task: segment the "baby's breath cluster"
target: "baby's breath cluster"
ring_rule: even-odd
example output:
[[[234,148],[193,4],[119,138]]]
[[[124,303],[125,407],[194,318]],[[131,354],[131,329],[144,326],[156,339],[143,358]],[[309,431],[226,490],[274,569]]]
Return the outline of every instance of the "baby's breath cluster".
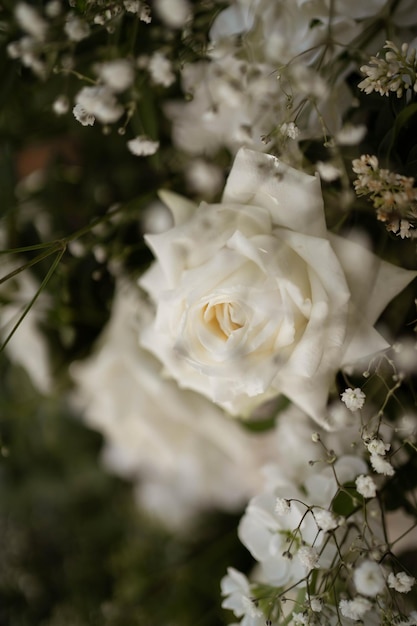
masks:
[[[359,159],[352,160],[353,171],[359,176],[353,183],[357,196],[368,196],[376,210],[377,219],[386,223],[387,230],[395,233],[402,238],[413,238],[417,236],[415,229],[417,218],[417,189],[414,185],[414,178],[401,175],[384,168],[380,168],[378,158],[374,155],[363,154]]]
[[[178,28],[177,22],[173,27],[166,19],[166,2],[159,0],[154,5],[156,13],[163,26],[157,26],[152,30],[151,45],[143,35],[137,41],[146,40],[140,49],[132,37],[141,28],[151,29],[152,15],[150,6],[142,0],[88,1],[84,10],[80,11],[74,2],[65,3],[60,0],[50,0],[43,9],[37,9],[23,1],[18,2],[13,13],[15,24],[24,36],[9,42],[7,49],[9,57],[19,61],[41,79],[47,82],[54,74],[60,77],[61,90],[51,103],[51,110],[59,117],[71,110],[76,120],[85,127],[101,124],[105,133],[109,134],[113,125],[117,124],[118,135],[124,135],[131,127],[133,136],[127,143],[128,149],[137,156],[148,156],[158,150],[159,142],[147,132],[147,124],[139,110],[139,102],[147,98],[153,88],[168,87],[175,81],[176,77],[172,61],[172,49],[170,28]],[[134,42],[130,47],[113,45],[111,38],[117,32],[121,40]],[[189,4],[180,0],[177,4],[177,10],[182,9],[184,21],[190,12]],[[96,45],[94,40],[107,37],[107,44]],[[88,52],[77,50],[81,41]]]
[[[416,580],[396,555],[398,536],[387,535],[384,523],[384,489],[397,470],[391,461],[395,456],[401,464],[401,454],[410,433],[390,426],[384,419],[384,410],[401,382],[397,382],[389,390],[381,409],[376,409],[360,388],[348,388],[341,395],[341,401],[351,412],[350,425],[335,439],[328,433],[316,431],[310,438],[317,447],[317,457],[309,462],[309,471],[301,470],[289,480],[288,467],[281,465],[267,471],[267,481],[264,491],[250,501],[239,527],[239,537],[257,561],[256,581],[251,581],[231,567],[222,582],[223,606],[242,618],[241,625],[255,626],[341,624],[345,625],[359,621],[368,626],[379,624],[416,624],[416,617],[406,596],[415,588]],[[388,380],[387,373],[375,368],[374,373]],[[415,529],[411,520],[404,536]],[[329,446],[336,442],[338,451]],[[355,449],[355,456],[348,452]]]
[[[381,95],[386,96],[394,92],[398,98],[402,97],[404,93],[410,90],[417,92],[417,73],[416,48],[410,47],[408,43],[404,43],[399,47],[391,41],[387,41],[383,48],[387,51],[384,59],[377,55],[370,58],[369,64],[361,66],[360,70],[366,77],[359,83],[358,87],[366,93],[369,94],[375,91]]]

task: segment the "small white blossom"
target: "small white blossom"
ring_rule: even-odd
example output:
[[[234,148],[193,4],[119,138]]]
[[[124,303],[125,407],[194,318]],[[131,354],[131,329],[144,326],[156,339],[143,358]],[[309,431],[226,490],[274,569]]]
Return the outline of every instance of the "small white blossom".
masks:
[[[359,593],[366,596],[373,597],[380,593],[384,589],[385,581],[380,567],[375,561],[365,560],[354,570],[353,578],[356,589]]]
[[[325,532],[327,532],[336,528],[337,528],[338,524],[337,520],[333,514],[329,511],[324,509],[314,509],[314,516],[318,527]]]
[[[409,576],[404,572],[400,572],[395,575],[391,572],[388,577],[388,584],[390,588],[392,588],[400,593],[407,593],[411,590],[415,583],[415,579],[413,577]]]
[[[14,13],[16,20],[21,28],[27,33],[39,41],[44,41],[48,25],[45,21],[34,8],[25,2],[19,2],[16,7]]]
[[[114,60],[101,63],[96,69],[99,78],[111,89],[116,92],[122,92],[132,85],[134,78],[134,71],[131,63],[125,59],[114,59]]]
[[[124,8],[125,8],[127,12],[135,13],[139,13],[140,8],[141,4],[140,0],[124,0]]]
[[[319,567],[319,556],[317,552],[314,548],[307,546],[302,546],[297,553],[298,558],[306,569],[307,573],[314,569]]]
[[[337,145],[357,145],[365,136],[367,132],[367,129],[365,125],[359,125],[355,126],[351,125],[346,125],[336,134],[335,138]]]
[[[291,502],[285,498],[277,497],[275,504],[275,511],[278,516],[287,515],[291,512]]]
[[[88,37],[90,33],[90,29],[87,23],[83,20],[74,14],[70,14],[67,18],[64,28],[65,33],[66,33],[71,41],[77,42]]]
[[[316,163],[316,167],[321,179],[327,182],[331,182],[340,178],[341,174],[340,168],[335,167],[331,162],[325,162],[319,161]]]
[[[394,475],[395,471],[391,463],[379,455],[375,454],[371,454],[370,459],[371,464],[375,472],[389,476]]]
[[[127,142],[127,146],[131,153],[137,156],[149,156],[153,154],[158,150],[159,146],[159,142],[151,140],[151,139],[144,135],[141,135]]]
[[[367,444],[367,448],[370,453],[382,456],[384,456],[391,446],[389,443],[386,443],[380,439],[376,438],[374,438]]]
[[[172,65],[169,59],[166,58],[166,56],[159,52],[156,52],[149,58],[148,69],[153,82],[157,84],[161,85],[165,87],[169,87],[175,80],[175,76],[172,70]]]
[[[164,22],[166,26],[176,29],[177,28],[182,28],[190,15],[191,12],[189,2],[186,0],[155,0],[155,9],[160,19]]]
[[[145,4],[141,6],[141,7],[139,15],[139,19],[143,22],[147,24],[151,23],[152,20],[151,11],[150,7],[146,4]]]
[[[309,624],[309,620],[308,615],[301,613],[293,613],[292,616],[292,621],[294,625],[305,625],[307,626]]]
[[[356,482],[356,488],[359,494],[366,498],[372,498],[376,496],[376,485],[374,481],[370,476],[365,475],[361,475],[356,478],[355,484]]]
[[[211,197],[220,191],[224,183],[222,170],[217,166],[202,159],[193,159],[188,166],[185,172],[187,183],[191,190],[209,197]]]
[[[262,623],[264,623],[264,617],[262,611],[258,609],[250,597],[250,585],[248,579],[240,572],[231,567],[227,568],[227,575],[221,581],[221,588],[224,599],[222,603],[222,607],[233,611],[236,616],[240,617],[244,615],[254,619],[248,623],[255,625],[258,623],[256,618],[262,619]]]
[[[53,110],[56,115],[63,115],[67,113],[69,109],[69,101],[66,95],[60,95],[54,101],[52,106]]]
[[[77,121],[81,123],[84,126],[90,126],[94,125],[95,121],[95,116],[87,112],[83,106],[79,104],[76,104],[73,109],[73,114]]]
[[[340,600],[339,607],[340,611],[343,616],[356,621],[361,619],[367,611],[371,609],[372,605],[370,601],[357,595],[353,600]]]
[[[104,124],[112,123],[118,120],[123,113],[123,107],[117,101],[112,91],[106,86],[99,86],[95,87],[83,87],[78,93],[75,98],[76,104],[80,104],[85,110],[88,113]]]
[[[45,13],[48,17],[53,18],[57,17],[61,14],[62,10],[62,6],[60,0],[51,0],[46,4],[45,9]]]
[[[341,399],[349,410],[352,412],[362,408],[364,405],[366,396],[363,391],[359,388],[352,389],[348,387],[341,395]]]
[[[296,126],[294,122],[291,122],[287,123],[283,123],[280,128],[280,130],[281,134],[287,137],[295,140],[299,135],[299,130],[297,126]]]
[[[311,610],[317,613],[317,612],[321,612],[323,608],[323,604],[320,598],[318,598],[312,597],[310,600],[310,606]]]

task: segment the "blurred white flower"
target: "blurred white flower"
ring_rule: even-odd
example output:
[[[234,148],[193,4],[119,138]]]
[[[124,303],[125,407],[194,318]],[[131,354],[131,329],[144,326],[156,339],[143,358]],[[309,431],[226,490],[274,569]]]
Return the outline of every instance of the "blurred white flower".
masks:
[[[359,566],[354,569],[353,578],[356,590],[362,595],[370,597],[373,597],[381,593],[385,585],[385,579],[380,566],[375,561],[365,560]]]
[[[159,147],[159,141],[155,141],[151,139],[145,135],[140,135],[129,141],[127,143],[128,148],[133,155],[138,156],[148,156],[152,155],[156,153]]]
[[[319,562],[319,556],[316,549],[308,546],[301,546],[297,553],[297,557],[301,562],[304,567],[307,574],[312,570],[320,567]]]
[[[93,87],[84,87],[76,94],[75,99],[76,106],[79,105],[78,111],[84,110],[87,116],[93,116],[99,121],[105,124],[112,123],[118,120],[123,113],[124,109],[117,101],[112,91],[106,86],[95,86]]]
[[[98,76],[107,86],[115,92],[123,92],[133,84],[134,76],[134,70],[132,65],[127,59],[115,59],[113,60],[104,62],[97,65],[96,70]]]
[[[328,510],[318,508],[313,510],[315,519],[318,527],[325,532],[336,529],[338,525],[338,521],[332,512]]]
[[[373,607],[370,601],[357,595],[354,599],[350,600],[340,600],[339,607],[340,611],[343,616],[356,621],[361,620],[365,614],[367,612]]]
[[[21,28],[27,33],[39,41],[43,41],[45,38],[48,26],[47,22],[43,19],[36,9],[26,2],[18,2],[14,10],[14,13],[16,20]]]
[[[164,86],[165,87],[169,87],[175,80],[175,75],[173,72],[171,61],[163,54],[158,51],[151,55],[148,62],[148,70],[152,80],[155,84]]]
[[[168,27],[176,29],[182,28],[191,14],[191,7],[188,0],[155,0],[154,3],[156,12],[158,16],[164,23]]]
[[[222,603],[222,607],[233,611],[236,617],[244,617],[240,624],[242,626],[265,626],[265,617],[262,611],[257,608],[251,597],[250,586],[246,576],[233,568],[229,567],[227,570],[227,574],[221,581],[221,593],[225,598]]]
[[[64,27],[64,30],[68,37],[71,41],[78,42],[84,39],[90,35],[90,28],[86,21],[85,21],[78,16],[74,14],[70,13],[67,17]]]
[[[69,108],[69,101],[66,95],[59,95],[54,101],[52,107],[53,105],[53,110],[56,115],[63,115],[68,112]]]
[[[111,470],[131,478],[137,482],[137,497],[142,507],[158,516],[168,527],[181,528],[198,510],[215,507],[229,511],[238,510],[258,489],[261,482],[260,468],[268,457],[267,435],[256,436],[246,432],[238,423],[224,415],[218,408],[197,394],[179,389],[176,384],[163,376],[159,362],[137,345],[138,329],[151,314],[145,300],[141,298],[135,286],[119,284],[114,299],[110,320],[92,356],[85,361],[73,364],[71,371],[76,384],[73,399],[90,425],[103,433],[106,443],[104,459]]]

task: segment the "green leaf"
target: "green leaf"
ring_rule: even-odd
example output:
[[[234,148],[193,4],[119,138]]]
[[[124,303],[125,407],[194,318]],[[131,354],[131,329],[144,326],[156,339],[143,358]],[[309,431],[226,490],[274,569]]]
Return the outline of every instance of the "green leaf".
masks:
[[[410,121],[417,113],[417,103],[412,103],[402,110],[398,115],[395,120],[393,127],[385,136],[380,145],[379,156],[381,160],[388,164],[392,157],[399,135],[402,130],[405,130],[407,125]]]
[[[359,505],[364,503],[364,499],[357,491],[352,481],[343,485],[336,496],[333,501],[332,509],[334,513],[347,517],[351,515],[358,507]]]

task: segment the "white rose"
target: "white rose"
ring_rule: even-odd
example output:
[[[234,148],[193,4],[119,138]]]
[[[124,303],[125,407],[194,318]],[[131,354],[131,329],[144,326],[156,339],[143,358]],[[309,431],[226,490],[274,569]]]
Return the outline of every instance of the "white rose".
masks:
[[[262,482],[260,468],[265,460],[273,458],[275,451],[267,433],[257,438],[245,431],[239,423],[229,418],[218,408],[200,395],[179,389],[176,384],[161,377],[160,363],[138,345],[138,327],[149,314],[147,303],[141,299],[136,286],[118,284],[116,291],[110,320],[90,358],[73,364],[70,371],[76,384],[72,400],[91,427],[101,432],[105,438],[104,461],[111,471],[131,479],[136,483],[136,495],[141,506],[160,518],[168,527],[179,528],[188,522],[197,511],[211,507],[231,511],[239,510],[259,488]]]
[[[141,344],[157,356],[180,386],[200,392],[233,414],[248,414],[267,399],[282,393],[317,421],[325,425],[328,393],[337,370],[346,364],[385,348],[388,344],[372,327],[385,306],[416,275],[381,260],[360,245],[333,235],[326,230],[320,180],[287,166],[272,156],[241,149],[236,157],[220,204],[202,204],[198,207],[174,194],[165,193],[164,198],[173,212],[176,226],[164,233],[145,237],[157,259],[140,281],[157,306],[156,318],[142,333]]]

